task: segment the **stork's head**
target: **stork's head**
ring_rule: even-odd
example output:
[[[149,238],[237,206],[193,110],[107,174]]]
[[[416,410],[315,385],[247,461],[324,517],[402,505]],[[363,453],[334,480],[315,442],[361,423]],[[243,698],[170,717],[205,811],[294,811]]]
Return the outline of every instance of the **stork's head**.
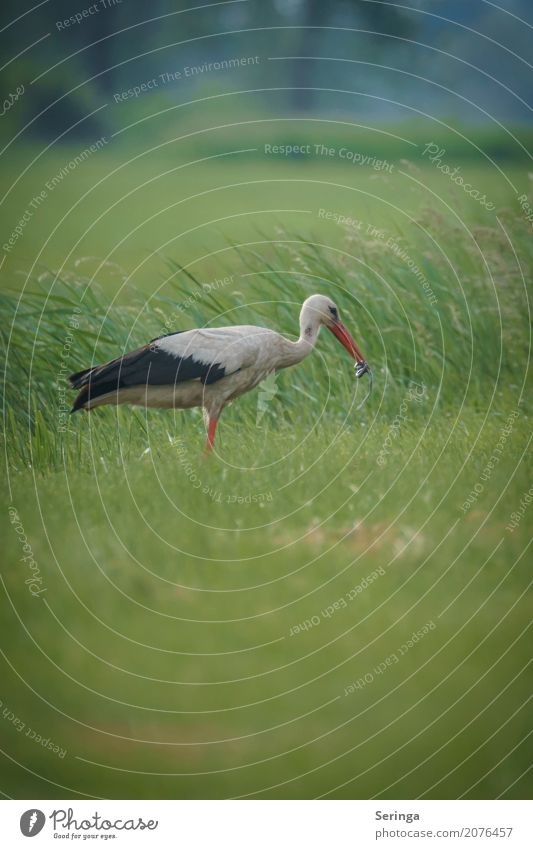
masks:
[[[354,340],[340,319],[339,310],[331,298],[320,294],[316,294],[309,297],[304,301],[300,316],[301,329],[305,334],[308,328],[317,329],[322,325],[326,326],[337,338],[343,345],[353,358],[363,364],[364,359]]]

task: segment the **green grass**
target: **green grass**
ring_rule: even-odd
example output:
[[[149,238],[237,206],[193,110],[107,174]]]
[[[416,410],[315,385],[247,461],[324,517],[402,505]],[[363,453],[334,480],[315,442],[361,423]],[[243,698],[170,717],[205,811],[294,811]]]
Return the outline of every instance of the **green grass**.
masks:
[[[457,210],[464,214],[464,226],[457,217],[455,224],[466,235],[464,228],[496,222],[423,156],[425,144],[438,140],[446,152],[443,162],[453,169],[458,165],[465,180],[495,204],[499,216],[519,212],[515,193],[528,192],[527,156],[502,158],[502,153],[523,153],[517,145],[510,146],[510,136],[466,128],[446,131],[441,124],[407,124],[370,130],[357,122],[277,119],[245,111],[229,117],[224,111],[210,115],[209,130],[184,109],[148,144],[141,125],[110,140],[101,150],[89,156],[50,189],[46,186],[90,144],[54,145],[37,157],[34,146],[11,148],[10,167],[0,172],[0,224],[5,241],[36,195],[44,190],[46,197],[34,212],[2,267],[0,280],[7,286],[22,288],[32,278],[53,268],[64,275],[95,277],[107,291],[129,297],[134,287],[151,294],[166,280],[168,256],[177,257],[183,266],[193,262],[195,276],[206,282],[219,278],[221,266],[233,269],[233,258],[225,253],[228,237],[237,243],[254,239],[260,226],[271,235],[277,224],[284,231],[303,230],[325,234],[328,245],[344,246],[342,227],[318,220],[320,208],[359,218],[364,224],[385,229],[391,236],[400,231],[410,240],[416,235],[418,218],[431,210],[452,219]],[[311,155],[299,158],[264,154],[265,143],[310,145]],[[392,172],[351,164],[338,153],[343,148],[392,164]],[[334,156],[314,155],[315,144],[336,150]],[[529,135],[516,127],[512,132],[527,148]],[[432,234],[439,243],[440,228],[437,224]]]
[[[259,233],[245,247],[229,246],[226,252],[228,266],[219,279],[229,281],[207,291],[192,272],[167,259],[167,281],[149,296],[133,291],[125,304],[108,296],[92,278],[61,279],[46,273],[21,298],[5,293],[1,302],[5,317],[1,331],[8,353],[9,380],[5,383],[7,418],[7,451],[16,467],[37,458],[37,466],[57,468],[70,461],[83,466],[97,453],[109,454],[116,427],[87,427],[78,419],[67,427],[69,400],[66,377],[84,366],[110,358],[167,331],[217,323],[253,323],[270,325],[293,337],[298,334],[298,311],[304,298],[315,291],[327,291],[334,298],[376,374],[376,393],[365,416],[394,418],[412,382],[425,386],[429,409],[460,409],[462,403],[480,410],[496,405],[504,410],[510,396],[522,401],[529,354],[529,315],[524,306],[527,281],[522,272],[531,265],[531,241],[524,224],[517,219],[507,222],[513,238],[508,240],[495,228],[475,228],[475,239],[458,240],[455,228],[429,211],[410,240],[397,229],[393,243],[413,257],[431,289],[431,297],[409,265],[380,240],[363,232],[345,232],[343,247],[329,247],[310,235],[280,233],[274,241]],[[337,343],[323,333],[316,352],[297,368],[281,373],[276,383],[276,403],[266,406],[264,426],[312,427],[322,414],[327,397],[327,418],[343,422],[363,395],[353,396],[353,374],[340,357]],[[148,429],[156,447],[181,428],[170,413],[120,413],[118,437],[127,443],[128,453],[145,447]],[[256,394],[240,400],[226,417],[243,425],[256,418]],[[431,226],[439,225],[441,242],[448,245],[446,258],[432,243]],[[487,261],[487,251],[497,249],[497,275]],[[116,422],[116,414],[99,410],[99,419]],[[195,421],[193,412],[183,421]],[[115,449],[110,454],[122,462]]]
[[[528,628],[526,527],[506,533],[507,516],[531,481],[523,467],[508,484],[527,443],[524,422],[481,498],[465,515],[460,508],[499,437],[499,420],[483,427],[483,415],[469,414],[454,429],[446,419],[426,429],[421,417],[410,425],[387,465],[376,468],[375,454],[386,435],[386,425],[374,427],[369,438],[354,425],[340,435],[329,424],[298,445],[302,433],[278,432],[267,449],[260,434],[228,424],[221,440],[223,458],[245,470],[199,460],[200,439],[187,436],[187,466],[169,441],[150,454],[128,456],[121,465],[111,453],[93,455],[94,470],[79,473],[74,462],[52,475],[14,476],[12,497],[47,589],[39,599],[29,596],[17,535],[7,529],[3,632],[11,634],[4,680],[10,711],[69,752],[60,760],[4,724],[10,755],[40,776],[6,763],[12,791],[21,796],[76,794],[107,796],[219,797],[248,794],[274,796],[418,796],[439,781],[429,796],[495,797],[527,768],[527,748],[522,741],[528,725]],[[431,622],[437,626],[380,677],[346,697],[343,691],[398,651],[408,637]],[[377,569],[379,577],[350,600],[350,591]],[[459,469],[481,427],[484,435],[463,471]],[[291,636],[291,629],[308,619],[317,624]],[[507,795],[523,796],[527,786],[519,781]],[[328,617],[327,608],[342,598],[348,602]],[[256,460],[276,465],[255,471]],[[501,767],[491,768],[516,745]]]
[[[433,304],[412,269],[377,236],[304,216],[297,222],[261,220],[211,235],[218,260],[198,261],[197,243],[186,240],[187,256],[169,246],[151,287],[114,284],[109,264],[93,275],[122,226],[127,231],[137,211],[89,248],[97,258],[93,266],[32,273],[19,303],[15,276],[0,300],[2,338],[6,347],[4,516],[1,620],[4,633],[2,719],[4,790],[17,798],[88,796],[125,798],[284,797],[522,797],[531,792],[526,735],[530,729],[528,565],[531,518],[526,510],[516,530],[506,527],[532,483],[527,450],[531,433],[528,296],[533,255],[528,227],[501,195],[500,224],[456,194],[454,210],[432,208],[414,186],[411,222],[395,211],[381,225],[406,251],[432,286]],[[109,409],[65,419],[65,374],[133,347],[165,330],[214,323],[262,323],[294,335],[300,301],[315,290],[334,296],[351,331],[374,369],[374,395],[357,411],[367,383],[355,381],[351,361],[324,331],[312,358],[279,375],[259,423],[257,391],[224,411],[214,458],[201,458],[204,428],[200,413]],[[283,196],[272,182],[272,201],[329,208],[373,222],[377,218],[311,184]],[[45,591],[33,598],[26,581],[32,573],[15,527],[26,536]],[[28,727],[66,751],[63,758],[34,741]],[[212,271],[232,282],[207,292],[202,287]],[[430,622],[431,628],[402,654],[402,645]],[[61,234],[63,255],[79,222]],[[487,188],[493,178],[479,169],[480,183]],[[392,203],[397,185],[382,183]],[[424,387],[422,400],[413,399],[413,386]],[[497,449],[493,470],[484,472]]]

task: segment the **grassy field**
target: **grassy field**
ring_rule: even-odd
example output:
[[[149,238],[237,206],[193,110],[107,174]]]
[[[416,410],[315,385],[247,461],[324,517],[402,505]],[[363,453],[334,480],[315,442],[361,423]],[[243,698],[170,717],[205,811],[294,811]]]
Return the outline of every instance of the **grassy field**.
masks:
[[[323,235],[325,243],[344,248],[345,233],[336,222],[319,216],[320,209],[356,218],[363,226],[412,239],[419,235],[418,219],[430,210],[454,221],[459,229],[496,224],[494,217],[439,170],[437,158],[431,163],[427,144],[439,142],[441,166],[458,169],[465,180],[499,212],[519,213],[516,193],[527,192],[529,160],[517,144],[512,145],[515,156],[508,159],[511,141],[516,137],[524,147],[533,145],[530,133],[518,132],[493,137],[484,131],[447,132],[441,124],[408,125],[370,130],[355,122],[269,119],[253,114],[210,113],[210,128],[201,129],[204,119],[182,116],[150,144],[133,128],[115,138],[104,134],[105,144],[89,154],[90,140],[76,146],[54,145],[42,153],[22,145],[10,149],[10,168],[0,169],[0,224],[4,242],[26,211],[31,215],[0,269],[0,279],[7,288],[20,287],[48,269],[96,280],[108,291],[129,294],[134,287],[152,295],[167,279],[169,256],[184,265],[193,263],[195,276],[206,282],[218,279],[226,268],[233,273],[234,259],[226,255],[228,241],[243,242],[255,239],[260,228],[270,237],[276,228]],[[265,153],[265,146],[277,146],[304,148],[305,154]],[[431,233],[438,242],[442,227],[435,221]],[[33,208],[32,198],[43,196]]]
[[[121,168],[127,158],[109,151],[88,160],[38,209],[2,268],[1,331],[8,357],[3,398],[7,483],[3,490],[2,634],[1,756],[4,793],[19,798],[89,797],[148,798],[258,797],[522,798],[531,792],[527,735],[530,731],[530,512],[530,355],[531,229],[520,214],[513,191],[497,169],[465,161],[462,170],[497,206],[489,213],[419,155],[394,148],[393,172],[317,162],[208,162],[165,176],[168,160],[149,158]],[[222,414],[216,457],[201,458],[204,428],[200,413],[110,409],[69,418],[65,375],[165,332],[205,324],[262,323],[295,335],[300,301],[315,290],[330,293],[374,371],[374,394],[359,410],[367,386],[335,341],[323,332],[313,356]],[[64,149],[47,157],[11,190],[14,213],[3,229],[9,233],[31,197],[70,156]],[[517,163],[503,169],[512,185],[527,186],[527,172]],[[358,220],[344,225],[318,214],[322,208]]]

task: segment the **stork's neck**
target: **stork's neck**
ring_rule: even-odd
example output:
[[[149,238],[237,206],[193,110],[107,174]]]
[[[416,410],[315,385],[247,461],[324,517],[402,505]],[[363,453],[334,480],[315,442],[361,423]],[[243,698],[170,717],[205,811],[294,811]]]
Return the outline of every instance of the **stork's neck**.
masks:
[[[303,310],[300,319],[300,334],[299,338],[295,343],[286,339],[287,345],[285,352],[284,350],[283,367],[291,366],[298,363],[302,360],[314,349],[320,329],[321,323],[314,315],[311,315]]]

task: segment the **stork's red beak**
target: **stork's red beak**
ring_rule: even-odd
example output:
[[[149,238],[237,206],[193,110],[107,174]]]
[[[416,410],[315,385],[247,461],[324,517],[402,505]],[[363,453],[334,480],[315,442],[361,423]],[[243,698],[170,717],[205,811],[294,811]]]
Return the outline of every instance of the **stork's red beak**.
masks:
[[[328,326],[332,333],[336,336],[352,357],[360,363],[364,363],[365,361],[363,356],[349,332],[341,321],[338,321]]]

